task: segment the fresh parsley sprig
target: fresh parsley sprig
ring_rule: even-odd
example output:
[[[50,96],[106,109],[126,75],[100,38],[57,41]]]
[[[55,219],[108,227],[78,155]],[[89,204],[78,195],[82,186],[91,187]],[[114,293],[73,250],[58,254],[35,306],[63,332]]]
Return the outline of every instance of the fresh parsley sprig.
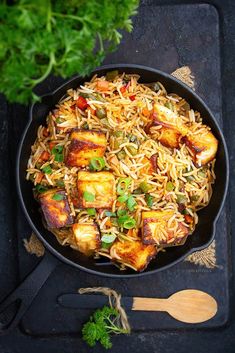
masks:
[[[97,309],[90,318],[90,320],[86,323],[84,325],[82,329],[82,338],[89,346],[94,347],[97,342],[100,342],[103,347],[107,349],[111,348],[112,346],[111,338],[111,334],[126,334],[130,332],[120,327],[118,323],[119,312],[114,308],[109,307],[105,306],[101,309]]]
[[[33,89],[51,73],[66,78],[74,74],[86,75],[94,68],[100,65],[107,53],[115,49],[120,42],[122,36],[119,30],[132,31],[132,22],[130,18],[135,13],[140,0],[79,0],[58,1],[46,0],[35,1],[31,0],[16,0],[10,5],[5,1],[0,4],[0,92],[6,95],[7,99],[11,102],[27,103],[38,98]]]

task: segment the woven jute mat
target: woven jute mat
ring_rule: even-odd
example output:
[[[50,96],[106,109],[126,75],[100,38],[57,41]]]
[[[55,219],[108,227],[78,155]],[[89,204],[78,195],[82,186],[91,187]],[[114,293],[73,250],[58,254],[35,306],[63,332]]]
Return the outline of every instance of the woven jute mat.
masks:
[[[210,269],[217,267],[216,260],[216,245],[214,240],[210,246],[201,251],[197,251],[188,256],[185,260],[192,263],[196,265],[203,266]],[[23,239],[24,246],[28,253],[36,255],[38,258],[44,255],[45,250],[44,246],[33,232],[29,238],[30,239]],[[195,89],[195,78],[192,73],[190,67],[186,66],[176,69],[172,74],[172,75],[186,84],[193,89]]]

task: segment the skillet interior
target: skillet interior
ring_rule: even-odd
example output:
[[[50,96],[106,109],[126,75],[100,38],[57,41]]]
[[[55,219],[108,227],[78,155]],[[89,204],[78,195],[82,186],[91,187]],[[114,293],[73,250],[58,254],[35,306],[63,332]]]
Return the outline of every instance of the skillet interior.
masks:
[[[173,77],[160,71],[141,66],[122,64],[124,65],[108,65],[94,71],[92,75],[86,78],[76,77],[63,85],[51,94],[43,96],[41,102],[33,105],[31,109],[31,114],[29,123],[26,128],[19,147],[17,162],[17,185],[21,202],[27,218],[33,229],[49,250],[62,260],[83,270],[97,274],[115,277],[119,277],[136,276],[166,269],[181,260],[194,250],[205,248],[213,239],[215,231],[215,224],[221,210],[227,190],[228,178],[228,159],[226,147],[222,133],[210,111],[199,97],[193,91]],[[122,72],[139,74],[141,78],[138,82],[149,82],[160,81],[165,87],[169,93],[174,92],[183,97],[188,101],[194,110],[200,111],[203,121],[211,127],[213,133],[219,141],[219,146],[215,165],[216,181],[213,188],[214,191],[209,206],[198,212],[199,220],[193,235],[189,236],[186,242],[183,246],[168,248],[166,252],[159,253],[155,259],[151,261],[146,270],[141,273],[137,273],[130,269],[125,271],[121,271],[104,259],[96,261],[92,258],[88,258],[74,250],[68,247],[61,246],[57,241],[54,235],[44,228],[39,210],[39,204],[34,200],[32,192],[32,183],[25,180],[27,163],[33,143],[36,137],[38,126],[41,124],[45,124],[45,120],[48,113],[66,92],[70,88],[76,88],[85,81],[89,81],[91,77],[95,72],[100,76],[113,69],[117,69]]]

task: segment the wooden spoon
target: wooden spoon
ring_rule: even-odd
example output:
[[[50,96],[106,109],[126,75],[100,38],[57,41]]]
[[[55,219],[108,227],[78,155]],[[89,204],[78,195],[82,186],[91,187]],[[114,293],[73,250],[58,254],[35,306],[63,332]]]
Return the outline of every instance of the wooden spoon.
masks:
[[[193,289],[189,289],[187,290],[183,290],[175,293],[166,299],[139,297],[122,297],[122,304],[126,310],[143,311],[164,311],[170,314],[173,318],[186,323],[200,323],[208,320],[215,316],[217,309],[217,304],[214,298],[205,292]],[[58,303],[64,307],[75,308],[91,308],[95,309],[108,304],[108,300],[107,296],[101,295],[84,294],[82,295],[73,293],[75,294],[63,294],[58,297]]]
[[[133,297],[133,303],[132,310],[140,311],[165,311],[169,313],[172,317],[180,321],[187,323],[198,323],[206,321],[214,317],[217,311],[217,303],[213,297],[206,293],[198,290],[188,289],[190,290],[183,290],[175,293],[168,298],[167,299],[149,298]]]

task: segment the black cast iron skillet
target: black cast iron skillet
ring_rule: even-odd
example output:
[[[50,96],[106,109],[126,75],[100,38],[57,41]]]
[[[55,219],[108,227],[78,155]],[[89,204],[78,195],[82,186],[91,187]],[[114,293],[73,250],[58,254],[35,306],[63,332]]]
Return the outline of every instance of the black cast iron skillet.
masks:
[[[18,324],[23,315],[50,274],[59,262],[58,260],[90,273],[104,276],[128,278],[150,274],[169,268],[180,261],[193,252],[207,247],[213,239],[217,220],[224,203],[228,182],[228,157],[226,145],[222,132],[210,110],[197,94],[184,84],[168,74],[148,67],[136,65],[121,64],[119,65],[109,65],[99,68],[92,73],[90,77],[82,78],[78,76],[65,83],[54,92],[42,97],[41,102],[34,104],[31,108],[29,121],[23,134],[19,147],[16,172],[19,197],[26,217],[33,230],[44,244],[47,251],[41,262],[16,290],[0,305],[0,332],[5,333]],[[89,258],[70,248],[61,246],[53,235],[43,226],[38,203],[34,200],[32,192],[32,184],[25,179],[28,158],[37,133],[38,126],[45,123],[47,114],[66,92],[70,88],[76,88],[85,81],[89,81],[92,75],[96,74],[100,76],[113,69],[117,69],[121,72],[140,74],[140,82],[146,83],[160,81],[165,87],[169,93],[174,92],[183,97],[189,102],[193,109],[197,110],[201,113],[204,123],[210,126],[213,133],[219,141],[219,146],[215,168],[216,180],[212,197],[208,206],[199,212],[199,222],[192,236],[189,236],[185,244],[181,246],[169,248],[166,252],[159,253],[143,273],[137,273],[130,269],[122,272],[107,260],[96,260]],[[13,302],[18,302],[18,309],[15,316],[11,314],[10,306]]]

